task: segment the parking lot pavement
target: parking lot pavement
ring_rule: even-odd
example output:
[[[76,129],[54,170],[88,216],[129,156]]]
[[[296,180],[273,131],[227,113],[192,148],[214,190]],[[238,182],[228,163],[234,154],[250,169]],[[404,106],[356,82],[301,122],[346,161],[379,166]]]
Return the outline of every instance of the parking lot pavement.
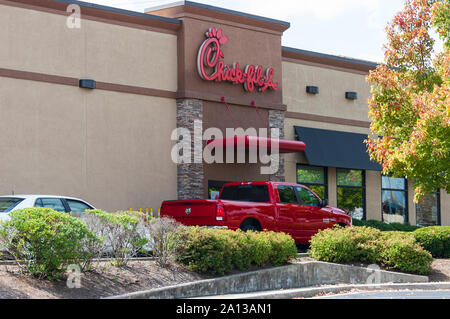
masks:
[[[312,299],[450,299],[450,290],[438,290],[418,291],[404,290],[402,291],[383,291],[363,292],[359,292],[340,294],[316,297]]]

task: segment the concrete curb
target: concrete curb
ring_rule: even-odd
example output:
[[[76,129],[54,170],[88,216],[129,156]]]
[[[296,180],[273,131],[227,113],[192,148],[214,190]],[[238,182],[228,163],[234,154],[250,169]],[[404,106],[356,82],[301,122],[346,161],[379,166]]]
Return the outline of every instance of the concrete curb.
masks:
[[[437,282],[435,283],[390,283],[380,284],[358,285],[341,285],[327,286],[292,289],[286,290],[270,291],[242,294],[236,294],[212,296],[195,298],[191,299],[281,299],[304,298],[311,298],[323,294],[349,292],[354,289],[367,291],[388,290],[445,290],[450,289],[450,282]]]
[[[380,270],[375,270],[361,267],[314,261],[308,261],[280,267],[266,269],[217,278],[204,280],[178,285],[110,297],[107,299],[157,299],[188,298],[253,293],[286,289],[294,289],[325,285],[348,284],[366,284],[369,280],[384,283],[397,283],[428,282],[428,277]]]

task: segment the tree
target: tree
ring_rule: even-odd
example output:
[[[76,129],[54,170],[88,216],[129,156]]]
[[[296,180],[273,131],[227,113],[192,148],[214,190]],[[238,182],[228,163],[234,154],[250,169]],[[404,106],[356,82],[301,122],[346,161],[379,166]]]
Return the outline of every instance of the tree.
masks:
[[[398,13],[386,29],[388,42],[385,46],[385,64],[381,64],[367,76],[367,80],[372,86],[369,101],[369,116],[371,120],[370,128],[373,135],[366,141],[371,158],[382,165],[383,174],[391,174],[398,177],[405,177],[414,181],[415,195],[416,202],[426,194],[441,188],[450,193],[450,106],[449,102],[450,90],[450,0],[406,0],[403,10]],[[444,43],[442,52],[434,52],[433,29],[440,36]]]

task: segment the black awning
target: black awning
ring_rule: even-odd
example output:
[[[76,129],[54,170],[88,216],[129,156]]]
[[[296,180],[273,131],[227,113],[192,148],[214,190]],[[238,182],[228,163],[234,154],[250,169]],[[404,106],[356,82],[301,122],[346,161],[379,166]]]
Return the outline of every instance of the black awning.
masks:
[[[297,138],[306,144],[305,155],[310,165],[353,169],[374,170],[381,170],[381,166],[377,163],[370,160],[364,140],[367,139],[367,135],[354,133],[327,130],[294,126]]]

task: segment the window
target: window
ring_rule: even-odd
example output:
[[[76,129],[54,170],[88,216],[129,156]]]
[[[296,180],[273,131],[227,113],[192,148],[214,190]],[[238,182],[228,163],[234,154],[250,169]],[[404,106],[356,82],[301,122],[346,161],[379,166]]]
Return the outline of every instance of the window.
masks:
[[[365,219],[365,176],[363,170],[341,169],[336,169],[337,179],[337,204],[338,208],[345,210],[352,218],[361,220]]]
[[[220,193],[221,190],[224,184],[228,183],[230,182],[222,181],[217,181],[209,180],[208,183],[208,199],[216,199],[219,197]]]
[[[298,201],[293,187],[289,186],[279,186],[277,187],[280,200],[281,203],[296,204],[298,204]]]
[[[9,212],[21,202],[25,199],[21,198],[0,198],[0,213],[4,212],[5,213]]]
[[[243,185],[229,186],[225,187],[222,192],[221,197],[222,200],[230,200],[252,202],[270,202],[269,194],[267,185],[249,185],[245,184],[247,185]]]
[[[310,206],[321,207],[321,202],[312,192],[305,188],[301,187],[296,187],[296,190],[299,196],[301,204],[304,205]]]
[[[72,213],[82,213],[86,210],[93,209],[90,206],[82,202],[74,200],[68,199],[66,199],[66,201]]]
[[[404,223],[408,220],[407,211],[407,186],[406,179],[404,178],[391,177],[387,176],[382,176],[382,218],[384,222],[391,223],[396,222],[400,223]]]
[[[314,192],[322,199],[328,199],[327,176],[327,169],[324,167],[317,167],[305,165],[297,164],[297,183],[304,185],[311,189]]]
[[[440,190],[432,194],[425,195],[422,201],[420,199],[416,206],[416,224],[422,226],[431,226],[440,225]]]
[[[43,207],[52,209],[56,211],[65,212],[66,210],[63,204],[61,199],[57,198],[38,198],[35,203],[35,207]]]

